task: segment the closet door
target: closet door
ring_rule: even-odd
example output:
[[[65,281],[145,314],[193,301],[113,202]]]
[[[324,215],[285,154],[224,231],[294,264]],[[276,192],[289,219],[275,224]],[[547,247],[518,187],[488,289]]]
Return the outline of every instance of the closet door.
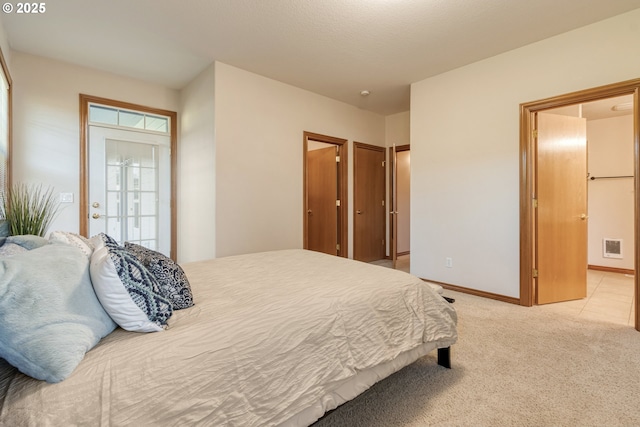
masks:
[[[355,206],[354,225],[354,259],[367,262],[385,259],[385,157],[384,148],[355,142],[354,147],[354,202]]]
[[[307,219],[308,249],[338,256],[338,207],[335,201],[339,199],[338,192],[338,174],[336,158],[337,147],[333,146],[325,148],[307,151]]]
[[[587,234],[588,230],[587,201],[587,171],[586,120],[582,118],[543,113],[537,113],[537,200],[538,206],[536,210],[537,264],[538,275],[536,290],[536,303],[543,304],[578,299],[586,297],[587,276]]]

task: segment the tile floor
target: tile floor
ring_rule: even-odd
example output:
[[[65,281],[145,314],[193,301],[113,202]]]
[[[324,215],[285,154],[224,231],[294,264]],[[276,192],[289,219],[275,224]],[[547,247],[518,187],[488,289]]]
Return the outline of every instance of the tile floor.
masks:
[[[575,315],[584,318],[611,322],[625,325],[634,326],[634,281],[632,275],[599,271],[595,270],[588,270],[587,279],[587,297],[580,300],[537,306],[543,310],[553,310]],[[396,268],[409,273],[410,255],[398,257]],[[381,260],[373,263],[391,268],[391,260]]]
[[[540,306],[542,309],[553,310],[560,310],[566,313],[574,314],[579,317],[611,322],[625,325],[634,326],[634,280],[632,275],[599,271],[595,270],[588,270],[587,279],[587,295],[584,299]]]

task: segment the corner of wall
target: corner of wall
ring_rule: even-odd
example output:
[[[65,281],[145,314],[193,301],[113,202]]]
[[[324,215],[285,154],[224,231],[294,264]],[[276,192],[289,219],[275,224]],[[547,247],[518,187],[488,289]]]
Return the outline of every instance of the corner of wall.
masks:
[[[394,145],[404,145],[410,143],[410,111],[403,112],[390,115],[385,117],[385,146],[390,147]]]
[[[215,210],[216,206],[215,165],[215,63],[207,67],[184,88],[180,91],[180,134],[178,152],[178,199],[177,203],[178,215],[178,253],[180,262],[194,261],[216,257],[216,243]]]

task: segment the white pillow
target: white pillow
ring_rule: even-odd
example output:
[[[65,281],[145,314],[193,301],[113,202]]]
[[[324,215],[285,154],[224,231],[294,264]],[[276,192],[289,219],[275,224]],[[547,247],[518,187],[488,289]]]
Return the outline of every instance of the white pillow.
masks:
[[[101,234],[90,239],[95,247],[90,259],[90,271],[92,283],[96,294],[104,309],[119,326],[126,330],[140,332],[155,332],[164,330],[173,310],[170,302],[160,294],[159,284],[155,278],[135,257],[120,246],[104,244],[109,237]]]
[[[67,244],[74,246],[79,248],[89,259],[94,249],[92,242],[87,238],[76,233],[61,231],[54,231],[49,234],[49,241],[55,242],[59,242]]]

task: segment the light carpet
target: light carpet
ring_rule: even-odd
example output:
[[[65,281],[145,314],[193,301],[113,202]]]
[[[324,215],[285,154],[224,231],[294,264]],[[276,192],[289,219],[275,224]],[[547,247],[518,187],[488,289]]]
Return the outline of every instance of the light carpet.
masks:
[[[524,307],[446,290],[445,295],[456,298],[454,305],[459,315],[459,342],[452,347],[452,370],[437,366],[435,351],[377,384],[356,398],[324,416],[312,427],[345,426],[493,426],[640,426],[640,334],[631,327],[577,318],[558,312],[551,306]]]

